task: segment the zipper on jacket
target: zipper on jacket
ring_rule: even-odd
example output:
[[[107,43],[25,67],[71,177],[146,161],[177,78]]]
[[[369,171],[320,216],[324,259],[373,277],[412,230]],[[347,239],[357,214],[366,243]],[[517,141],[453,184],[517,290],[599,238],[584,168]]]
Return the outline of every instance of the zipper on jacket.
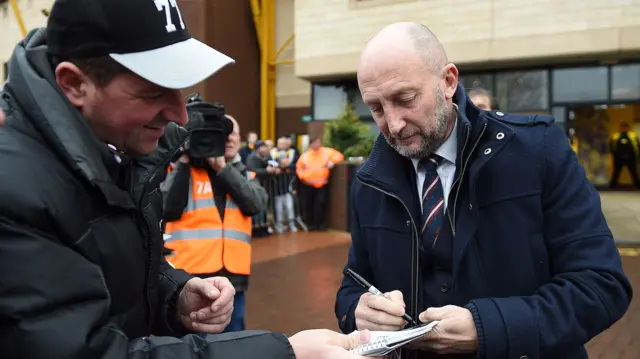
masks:
[[[413,241],[412,246],[412,299],[411,312],[413,317],[417,319],[418,314],[417,311],[417,307],[419,288],[419,261],[417,249],[419,246],[419,238],[417,228],[411,212],[406,204],[397,196],[372,185],[364,182],[359,179],[357,180],[362,184],[396,199],[403,205],[409,216],[412,226],[412,237]]]
[[[149,220],[144,212],[143,204],[143,200],[147,194],[149,185],[159,169],[167,166],[171,158],[175,156],[186,141],[190,134],[188,134],[175,146],[170,150],[168,155],[163,158],[159,163],[154,166],[147,176],[145,176],[142,182],[142,189],[139,201],[138,202],[138,210],[147,228],[148,252],[148,258],[149,262],[147,270],[146,297],[147,296],[147,309],[149,317],[149,323],[151,326],[152,319],[157,320],[156,318],[153,318],[153,311],[151,307],[151,301],[150,297],[149,284],[152,279],[152,265],[154,257],[155,242],[160,238],[152,238],[153,231]],[[159,259],[157,267],[159,268]],[[162,303],[158,303],[158,305],[162,305]],[[163,214],[161,212],[161,219]],[[150,331],[153,328],[149,328]]]
[[[451,211],[447,211],[452,232],[452,233],[455,238],[456,232],[455,227],[457,203],[458,198],[460,190],[460,184],[457,188],[455,187],[458,182],[464,175],[466,171],[469,161],[481,139],[486,130],[487,125],[486,121],[483,127],[468,156],[465,157],[462,169],[460,173],[453,183],[452,188],[456,188],[456,192],[454,197],[453,206],[453,219],[451,215]],[[462,152],[464,155],[464,150],[466,146],[468,141],[465,141]]]

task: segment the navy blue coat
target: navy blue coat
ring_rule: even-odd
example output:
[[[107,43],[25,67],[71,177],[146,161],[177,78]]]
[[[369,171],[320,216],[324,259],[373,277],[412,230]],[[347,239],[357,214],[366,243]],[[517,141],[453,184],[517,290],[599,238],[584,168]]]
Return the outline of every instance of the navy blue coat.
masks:
[[[587,178],[561,128],[547,115],[514,115],[480,110],[473,105],[459,85],[454,101],[459,107],[457,178],[461,180],[460,191],[452,191],[449,202],[454,224],[452,305],[464,306],[472,311],[479,338],[478,356],[458,356],[465,358],[588,358],[584,344],[622,317],[630,304],[632,289],[622,269],[620,256],[602,212],[599,195]],[[352,241],[347,266],[363,276],[383,292],[399,290],[403,293],[408,313],[414,318],[429,307],[429,303],[420,303],[421,277],[417,229],[420,219],[411,214],[420,211],[412,164],[387,145],[383,137],[379,136],[369,158],[358,171],[351,194],[353,212],[351,230]],[[341,330],[346,333],[356,330],[354,313],[359,297],[366,291],[346,276],[337,295],[336,314]]]

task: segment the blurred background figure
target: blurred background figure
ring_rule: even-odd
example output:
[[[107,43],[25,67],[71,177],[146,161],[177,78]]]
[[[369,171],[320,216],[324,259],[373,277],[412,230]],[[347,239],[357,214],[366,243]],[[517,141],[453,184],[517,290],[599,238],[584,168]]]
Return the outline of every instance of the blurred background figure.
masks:
[[[311,140],[309,149],[301,155],[297,163],[296,171],[300,184],[300,194],[303,205],[303,217],[305,222],[310,230],[325,230],[325,220],[327,199],[327,186],[330,174],[336,163],[340,162],[344,160],[344,155],[338,151],[332,148],[322,146],[322,140],[318,137]]]
[[[296,219],[294,208],[294,199],[292,193],[293,189],[292,184],[295,174],[296,163],[295,161],[296,155],[295,151],[291,148],[290,138],[284,136],[277,139],[277,146],[270,151],[270,156],[273,161],[276,161],[279,171],[274,179],[274,194],[275,218],[276,222],[275,229],[276,233],[282,233],[287,227],[290,232],[297,232],[297,228],[295,223]],[[283,213],[286,209],[286,221]]]
[[[632,131],[627,123],[622,123],[619,127],[619,131],[612,134],[610,149],[612,154],[614,171],[611,180],[610,187],[614,188],[618,187],[618,182],[621,172],[625,168],[627,168],[632,178],[635,187],[640,189],[640,181],[638,177],[637,164],[640,144],[636,132]]]
[[[489,91],[481,88],[476,88],[469,91],[468,96],[474,104],[477,107],[481,109],[490,111],[492,110],[496,110],[494,103],[493,97]]]
[[[258,136],[256,132],[254,131],[250,131],[247,135],[246,144],[240,149],[239,153],[241,157],[242,162],[246,164],[246,160],[249,155],[250,154],[254,151],[256,142],[258,140]]]

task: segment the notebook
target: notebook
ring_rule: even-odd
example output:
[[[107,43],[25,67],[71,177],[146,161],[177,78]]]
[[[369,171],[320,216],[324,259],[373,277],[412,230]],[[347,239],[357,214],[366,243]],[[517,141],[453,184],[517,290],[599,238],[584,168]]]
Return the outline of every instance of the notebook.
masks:
[[[369,343],[361,345],[349,351],[355,354],[365,356],[384,356],[401,347],[419,338],[433,329],[438,323],[438,321],[433,321],[428,323],[419,325],[415,327],[398,331],[372,331]]]

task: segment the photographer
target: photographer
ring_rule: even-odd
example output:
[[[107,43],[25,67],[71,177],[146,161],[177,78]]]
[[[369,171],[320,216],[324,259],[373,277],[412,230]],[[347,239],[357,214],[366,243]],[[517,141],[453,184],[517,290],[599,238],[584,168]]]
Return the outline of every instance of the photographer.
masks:
[[[228,277],[235,289],[234,308],[229,325],[225,328],[225,332],[244,331],[245,292],[248,288],[251,260],[251,240],[252,230],[251,217],[264,209],[267,202],[267,192],[252,178],[254,174],[248,173],[238,153],[240,146],[239,124],[231,116],[225,115],[222,107],[203,103],[200,98],[191,98],[196,107],[189,106],[190,128],[209,125],[214,126],[210,133],[194,137],[172,168],[161,187],[164,197],[164,216],[167,223],[166,234],[171,236],[164,246],[173,252],[166,259],[175,266],[199,277],[222,276]],[[198,106],[211,109],[211,113],[204,112]]]

